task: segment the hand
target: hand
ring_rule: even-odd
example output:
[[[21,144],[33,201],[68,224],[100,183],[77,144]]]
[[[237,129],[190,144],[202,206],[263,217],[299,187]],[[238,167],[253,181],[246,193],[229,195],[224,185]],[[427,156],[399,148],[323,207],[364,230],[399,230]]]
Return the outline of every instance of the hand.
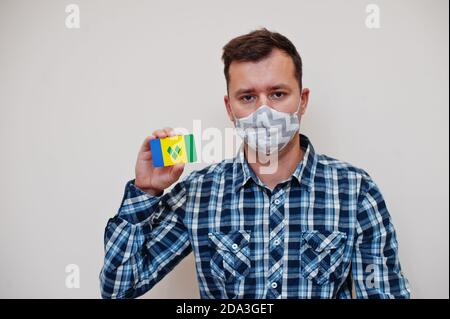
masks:
[[[147,193],[153,196],[159,195],[167,188],[178,180],[184,169],[184,164],[177,164],[172,166],[155,168],[153,164],[149,141],[153,139],[177,135],[172,128],[167,127],[160,130],[155,130],[151,136],[146,137],[142,145],[138,154],[135,170],[135,186]]]

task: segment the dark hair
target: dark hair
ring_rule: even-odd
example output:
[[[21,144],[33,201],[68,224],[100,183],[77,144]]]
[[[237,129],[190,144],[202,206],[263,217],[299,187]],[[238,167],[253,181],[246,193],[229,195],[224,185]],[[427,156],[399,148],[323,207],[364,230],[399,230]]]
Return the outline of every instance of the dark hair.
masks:
[[[229,71],[230,64],[234,61],[249,61],[256,62],[265,58],[271,54],[272,50],[276,48],[281,50],[287,54],[292,58],[295,68],[295,76],[298,81],[300,91],[302,88],[302,60],[294,44],[287,38],[279,33],[269,31],[265,28],[263,28],[235,38],[228,42],[223,48],[222,59],[224,63],[224,73],[227,85],[227,92],[230,78]]]

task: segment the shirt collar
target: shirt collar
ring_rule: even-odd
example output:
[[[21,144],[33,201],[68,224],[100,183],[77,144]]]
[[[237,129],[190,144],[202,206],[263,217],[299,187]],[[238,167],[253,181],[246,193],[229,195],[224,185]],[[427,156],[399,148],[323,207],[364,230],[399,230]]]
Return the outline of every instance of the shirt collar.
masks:
[[[312,186],[317,163],[317,157],[312,144],[307,136],[300,134],[300,146],[305,152],[303,159],[297,166],[292,175],[299,183],[304,188],[309,191]],[[233,171],[235,192],[237,191],[250,180],[253,180],[256,184],[263,185],[260,180],[250,167],[244,153],[244,144],[242,144],[234,160]]]

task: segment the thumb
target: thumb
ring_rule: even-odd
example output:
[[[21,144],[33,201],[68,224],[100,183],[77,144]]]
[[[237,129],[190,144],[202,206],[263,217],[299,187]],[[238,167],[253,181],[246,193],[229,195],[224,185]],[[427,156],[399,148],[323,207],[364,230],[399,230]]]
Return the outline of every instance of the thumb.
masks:
[[[184,165],[185,166],[182,162],[181,164],[175,164],[172,168],[170,172],[170,176],[173,181],[178,180],[178,179],[181,175],[184,169]]]

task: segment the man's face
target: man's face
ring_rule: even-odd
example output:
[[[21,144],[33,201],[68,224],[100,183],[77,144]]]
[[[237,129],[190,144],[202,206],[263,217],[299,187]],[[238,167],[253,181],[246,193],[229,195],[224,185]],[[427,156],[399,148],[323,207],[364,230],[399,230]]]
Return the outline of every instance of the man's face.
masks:
[[[306,87],[301,94],[298,82],[295,76],[295,66],[290,56],[278,49],[274,49],[270,55],[266,58],[257,62],[232,62],[229,69],[229,91],[224,100],[230,119],[245,117],[258,109],[261,105],[265,104],[281,112],[295,112],[300,102],[300,95],[302,99],[299,115],[303,115],[306,109],[309,91]]]

